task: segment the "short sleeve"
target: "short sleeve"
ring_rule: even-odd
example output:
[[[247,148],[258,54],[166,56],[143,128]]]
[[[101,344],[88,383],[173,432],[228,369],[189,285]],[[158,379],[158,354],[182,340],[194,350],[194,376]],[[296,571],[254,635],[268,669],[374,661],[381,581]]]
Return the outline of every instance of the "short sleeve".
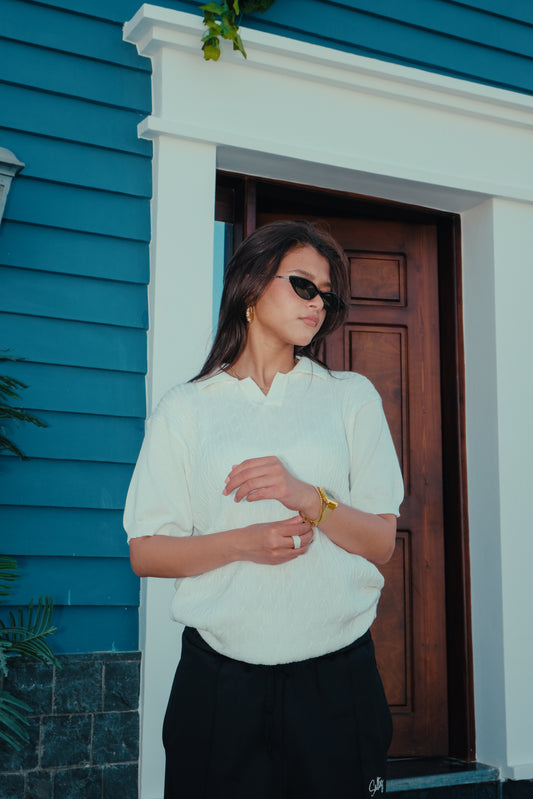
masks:
[[[390,513],[399,516],[399,508],[404,496],[403,480],[395,449],[379,396],[372,386],[372,397],[357,409],[353,409],[347,425],[348,444],[350,452],[350,499],[352,506],[360,510],[376,514]]]
[[[187,536],[192,534],[193,525],[189,486],[190,463],[188,446],[180,427],[165,412],[164,402],[156,411],[148,422],[144,440],[129,488],[124,513],[124,527],[128,536],[128,541],[136,537],[158,534],[174,536]],[[187,429],[187,423],[183,420],[183,429]]]

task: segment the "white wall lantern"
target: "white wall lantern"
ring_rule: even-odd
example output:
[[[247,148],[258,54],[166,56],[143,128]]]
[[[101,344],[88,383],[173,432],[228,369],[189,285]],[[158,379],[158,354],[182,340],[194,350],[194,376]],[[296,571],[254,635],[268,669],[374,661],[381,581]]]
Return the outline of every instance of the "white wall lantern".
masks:
[[[6,201],[11,185],[12,179],[24,168],[25,164],[19,161],[11,151],[0,146],[0,224],[2,220]]]

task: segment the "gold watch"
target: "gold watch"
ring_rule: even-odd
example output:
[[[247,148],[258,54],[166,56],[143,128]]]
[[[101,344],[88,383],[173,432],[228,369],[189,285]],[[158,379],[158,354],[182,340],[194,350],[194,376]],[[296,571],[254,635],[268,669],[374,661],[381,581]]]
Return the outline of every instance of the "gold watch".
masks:
[[[332,493],[326,489],[321,487],[317,487],[317,489],[322,501],[322,510],[319,522],[320,523],[324,522],[331,512],[338,507],[338,501]]]
[[[319,517],[315,520],[309,518],[300,513],[301,519],[315,527],[319,526],[320,523],[324,522],[331,512],[338,507],[338,501],[332,493],[323,487],[314,486],[321,500],[321,511]]]

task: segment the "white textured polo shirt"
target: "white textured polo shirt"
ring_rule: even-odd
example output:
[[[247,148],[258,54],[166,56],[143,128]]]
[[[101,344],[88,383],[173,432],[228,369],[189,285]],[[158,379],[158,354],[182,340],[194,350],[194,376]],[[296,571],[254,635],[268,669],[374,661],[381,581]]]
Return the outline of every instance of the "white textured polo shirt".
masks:
[[[277,456],[298,479],[330,489],[341,502],[374,514],[398,514],[404,490],[401,474],[379,395],[367,378],[352,372],[330,372],[302,357],[291,372],[277,374],[266,397],[250,377],[239,381],[224,372],[170,389],[151,417],[128,493],[124,517],[128,538],[157,534],[173,536],[204,535],[257,523],[291,518],[295,514],[276,500],[234,503],[234,496],[224,496],[225,479],[234,465],[253,457]],[[362,557],[344,551],[318,529],[307,553],[286,563],[273,566],[244,561],[235,562],[197,576],[177,579],[170,613],[175,620],[197,629],[206,642],[221,654],[250,663],[275,664],[302,660],[338,650],[364,634],[373,621],[384,580],[377,567]]]

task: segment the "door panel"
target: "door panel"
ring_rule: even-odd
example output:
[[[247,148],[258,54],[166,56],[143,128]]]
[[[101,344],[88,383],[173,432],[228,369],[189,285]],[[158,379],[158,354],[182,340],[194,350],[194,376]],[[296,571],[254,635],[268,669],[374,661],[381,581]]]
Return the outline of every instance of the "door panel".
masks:
[[[345,325],[328,338],[324,356],[331,369],[357,371],[369,377],[381,395],[403,473],[406,494],[399,521],[396,550],[390,562],[381,568],[386,582],[372,631],[384,684],[394,718],[394,736],[390,756],[433,756],[447,754],[448,748],[442,478],[437,249],[436,229],[433,225],[369,219],[326,218],[331,232],[345,249],[350,265],[351,296],[349,314]],[[257,215],[258,226],[290,215],[268,213]]]

